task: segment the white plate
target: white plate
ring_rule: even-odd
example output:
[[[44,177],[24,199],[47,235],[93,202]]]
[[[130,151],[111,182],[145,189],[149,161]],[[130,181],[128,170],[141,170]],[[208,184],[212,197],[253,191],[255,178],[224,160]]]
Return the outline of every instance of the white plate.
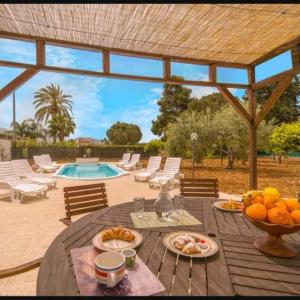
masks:
[[[221,203],[227,202],[229,200],[221,200],[213,203],[214,207],[215,207],[221,210],[229,212],[242,212],[242,209],[231,209],[225,208],[221,206]],[[241,202],[242,201],[233,200],[237,202]]]
[[[211,256],[215,254],[218,250],[218,246],[216,242],[208,236],[194,232],[186,231],[176,231],[178,232],[173,232],[166,235],[163,241],[165,246],[171,251],[177,254],[188,257],[197,258],[202,258]],[[208,249],[201,249],[201,253],[195,254],[186,254],[181,251],[174,246],[175,239],[180,236],[182,236],[183,235],[188,235],[195,236],[206,241],[209,245]]]
[[[121,240],[114,239],[105,241],[104,243],[102,240],[102,235],[104,230],[98,233],[93,239],[93,243],[94,247],[100,250],[107,251],[120,251],[132,248],[134,248],[141,244],[142,240],[142,235],[138,232],[134,230],[130,229],[130,230],[135,236],[134,242],[130,242]]]

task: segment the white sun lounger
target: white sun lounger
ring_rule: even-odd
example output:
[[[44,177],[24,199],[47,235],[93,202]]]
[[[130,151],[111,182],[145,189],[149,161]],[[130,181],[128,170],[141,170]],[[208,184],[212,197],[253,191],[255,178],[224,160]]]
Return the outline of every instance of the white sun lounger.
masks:
[[[136,168],[138,161],[139,163],[140,158],[140,154],[133,154],[130,161],[126,164],[125,164],[121,167],[126,170],[130,170],[134,168]]]
[[[33,195],[42,196],[42,195],[46,196],[47,186],[34,183],[30,183],[20,179],[15,172],[11,162],[10,161],[6,162],[0,162],[0,184],[6,186],[10,189],[11,201],[14,202],[21,202],[24,195]]]
[[[161,161],[161,156],[151,156],[149,159],[148,164],[146,169],[141,169],[140,172],[134,175],[136,181],[144,181],[149,179],[153,177],[158,170],[159,170]]]
[[[120,167],[121,167],[126,164],[130,161],[131,153],[124,153],[122,158],[118,163],[117,161],[117,166]]]
[[[11,162],[15,171],[16,174],[21,178],[26,178],[35,183],[41,184],[43,185],[47,185],[48,188],[55,188],[56,186],[57,181],[42,174],[36,173],[33,172],[27,160],[25,159],[20,159],[16,160],[12,160]]]
[[[181,162],[181,158],[179,157],[168,157],[166,160],[163,171],[160,171],[156,172],[155,176],[149,180],[149,183],[150,187],[160,186],[160,180],[164,179],[169,180],[172,184],[174,180],[174,179],[179,176],[179,171]]]
[[[42,154],[41,157],[43,158],[45,165],[49,165],[55,167],[56,169],[60,168],[60,165],[58,164],[54,161],[53,162],[49,154]]]
[[[45,163],[45,162],[42,156],[33,156],[34,162],[38,167],[40,171],[53,172],[55,172],[57,168],[51,165]]]

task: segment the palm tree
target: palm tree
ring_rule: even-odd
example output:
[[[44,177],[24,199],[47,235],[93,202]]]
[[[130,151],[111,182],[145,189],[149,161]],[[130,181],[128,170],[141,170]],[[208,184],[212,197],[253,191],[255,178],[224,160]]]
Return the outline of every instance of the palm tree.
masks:
[[[64,141],[64,138],[69,136],[70,134],[74,132],[76,125],[72,118],[70,116],[68,117],[60,115],[55,116],[57,117],[52,118],[49,122],[48,129],[49,127],[49,132],[50,136],[52,136],[54,140],[55,143],[56,141],[57,136],[58,137],[60,141]]]
[[[35,120],[40,121],[44,120],[47,124],[49,117],[54,118],[59,115],[69,117],[72,113],[72,104],[71,95],[64,95],[59,85],[55,86],[51,84],[45,87],[34,93],[34,99],[33,103],[36,109],[35,116]]]
[[[39,137],[44,137],[44,129],[41,123],[35,121],[35,120],[31,118],[29,119],[24,120],[20,123],[16,122],[16,134],[18,137],[25,138],[35,139]],[[11,124],[11,127],[13,127],[13,121]]]

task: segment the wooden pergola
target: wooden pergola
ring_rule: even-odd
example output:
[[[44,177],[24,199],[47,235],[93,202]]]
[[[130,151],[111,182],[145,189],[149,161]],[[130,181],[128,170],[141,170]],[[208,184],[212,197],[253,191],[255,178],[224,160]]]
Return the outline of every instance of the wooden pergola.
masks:
[[[292,78],[300,71],[299,47],[300,41],[300,5],[296,4],[0,4],[0,37],[35,42],[36,48],[36,64],[31,64],[0,60],[0,66],[24,68],[26,70],[0,90],[0,102],[15,90],[40,71],[48,71],[91,76],[189,85],[194,86],[208,86],[217,88],[224,98],[241,116],[248,123],[249,133],[249,165],[250,175],[249,182],[250,188],[257,188],[256,130],[261,122],[291,82]],[[94,51],[101,53],[103,69],[98,71],[83,70],[46,65],[45,48],[47,44]],[[110,54],[161,60],[163,69],[163,77],[154,77],[113,73],[110,68]],[[291,51],[292,61],[291,69],[260,81],[255,81],[255,66],[275,56],[289,50]],[[205,65],[209,67],[209,81],[191,80],[183,80],[179,81],[172,79],[172,62]],[[220,82],[217,77],[217,70],[221,67],[244,69],[248,73],[248,84],[241,84]],[[272,94],[257,113],[255,90],[274,83],[278,84]],[[247,90],[249,106],[248,112],[228,89],[239,88]]]

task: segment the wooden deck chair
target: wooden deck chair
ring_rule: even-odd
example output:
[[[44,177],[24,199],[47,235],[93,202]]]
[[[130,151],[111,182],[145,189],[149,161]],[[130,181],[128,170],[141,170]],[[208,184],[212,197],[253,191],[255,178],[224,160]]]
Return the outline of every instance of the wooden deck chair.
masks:
[[[65,204],[66,218],[60,219],[63,223],[67,226],[71,224],[71,216],[94,211],[107,207],[108,207],[108,203],[105,185],[105,183],[98,183],[96,184],[82,185],[80,186],[64,187],[63,192],[64,190],[64,200]]]

